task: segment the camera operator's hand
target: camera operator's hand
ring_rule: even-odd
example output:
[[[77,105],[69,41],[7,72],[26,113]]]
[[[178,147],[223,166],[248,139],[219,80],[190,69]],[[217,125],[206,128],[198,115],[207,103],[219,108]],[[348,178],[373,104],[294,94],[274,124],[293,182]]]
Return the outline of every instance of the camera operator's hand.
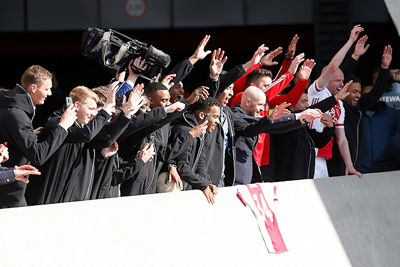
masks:
[[[119,81],[114,81],[109,87],[107,91],[107,98],[103,108],[110,116],[115,108],[116,102],[115,98],[117,90],[119,89],[118,86]]]
[[[221,48],[217,49],[219,50],[214,50],[212,56],[212,57],[209,68],[210,71],[210,75],[213,80],[217,80],[223,68],[223,66],[227,60],[227,56],[226,55],[224,59],[224,51],[221,50]]]
[[[101,154],[102,154],[104,158],[108,158],[116,154],[119,148],[118,144],[115,140],[109,147],[104,148],[101,150]]]
[[[77,109],[75,105],[69,105],[67,109],[66,109],[61,117],[60,122],[59,124],[65,129],[67,129],[73,125],[77,118]]]
[[[198,101],[200,97],[203,99],[209,98],[208,97],[209,95],[208,90],[209,88],[205,86],[201,86],[193,91],[192,93],[187,99],[188,104],[190,104],[190,105]]]
[[[210,38],[210,35],[206,35],[200,43],[197,48],[193,55],[189,58],[189,60],[193,66],[198,60],[203,60],[207,55],[211,53],[211,51],[210,50],[204,51],[205,47],[208,42]]]
[[[136,73],[132,70],[132,66],[134,66],[139,69],[144,70],[148,67],[147,66],[145,59],[141,60],[141,57],[138,57],[131,61],[128,67],[129,74],[127,79],[126,82],[133,87],[134,87],[136,81],[140,74]]]
[[[171,113],[177,111],[181,111],[185,108],[185,104],[181,102],[178,101],[173,104],[166,107],[164,107],[165,112],[167,113]]]
[[[176,74],[170,74],[166,76],[165,76],[161,82],[162,84],[168,88],[168,91],[174,84],[175,83],[171,82],[176,76]]]
[[[24,165],[22,166],[15,166],[13,170],[15,179],[16,180],[22,181],[26,183],[29,183],[29,180],[24,176],[31,175],[41,175],[41,173],[34,167],[30,165]]]
[[[135,87],[131,92],[127,101],[125,95],[123,96],[123,100],[122,107],[124,114],[129,118],[133,115],[146,103],[145,98],[143,95],[144,89],[144,84],[139,84],[135,86]]]

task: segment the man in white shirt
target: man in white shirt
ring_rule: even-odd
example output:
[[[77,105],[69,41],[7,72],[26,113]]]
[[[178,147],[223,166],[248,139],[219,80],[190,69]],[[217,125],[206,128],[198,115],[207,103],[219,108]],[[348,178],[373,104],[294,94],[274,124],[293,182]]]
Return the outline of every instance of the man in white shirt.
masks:
[[[335,55],[327,66],[323,69],[321,74],[317,80],[308,88],[309,104],[312,105],[319,102],[332,95],[336,95],[341,90],[344,85],[344,74],[339,68],[339,67],[350,48],[357,39],[359,34],[364,30],[360,25],[356,25],[352,30],[349,39],[341,49]],[[339,150],[342,157],[346,165],[346,174],[353,174],[360,177],[363,175],[355,169],[352,163],[347,140],[344,129],[344,123],[345,113],[342,102],[339,100],[337,104],[330,110],[328,112],[332,117],[334,121],[336,129],[335,132]],[[332,156],[332,140],[324,147],[316,151],[315,171],[314,178],[325,178],[329,177],[326,163],[326,159],[330,159]],[[308,125],[310,128],[315,129],[319,132],[322,132],[324,126],[318,118]],[[345,86],[349,86],[350,82]]]

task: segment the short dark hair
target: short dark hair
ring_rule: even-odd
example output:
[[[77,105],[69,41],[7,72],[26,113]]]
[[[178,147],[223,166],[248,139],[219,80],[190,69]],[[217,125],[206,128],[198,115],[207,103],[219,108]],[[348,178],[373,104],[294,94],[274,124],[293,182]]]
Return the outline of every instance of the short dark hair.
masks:
[[[270,77],[272,80],[273,76],[273,75],[271,71],[266,69],[256,69],[249,73],[246,79],[246,87],[251,86],[249,85],[257,80],[257,79],[265,77]]]
[[[352,80],[352,83],[358,83],[362,84],[362,81],[360,77],[353,75],[350,77],[350,80]]]
[[[150,96],[154,94],[157,90],[168,90],[168,88],[164,85],[159,82],[154,82],[147,84],[144,89],[144,93],[148,96]]]
[[[214,98],[213,97],[209,97],[205,99],[200,98],[198,101],[197,101],[191,105],[191,110],[194,112],[200,110],[205,111],[209,111],[212,106],[222,107],[220,103]]]

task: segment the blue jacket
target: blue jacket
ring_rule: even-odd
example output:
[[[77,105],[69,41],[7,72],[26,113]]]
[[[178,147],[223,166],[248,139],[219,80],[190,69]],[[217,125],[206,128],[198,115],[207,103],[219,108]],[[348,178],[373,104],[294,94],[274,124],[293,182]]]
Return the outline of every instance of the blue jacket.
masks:
[[[392,108],[388,107],[384,102],[378,102],[376,112],[372,114],[364,111],[362,119],[363,121],[363,126],[362,159],[360,171],[364,173],[370,168],[374,160],[376,160],[385,147],[388,143],[390,139],[396,132],[398,126],[400,122],[400,113]]]
[[[384,102],[390,107],[397,110],[400,110],[400,83],[398,82],[393,82],[388,88],[388,89],[383,95],[380,100]]]

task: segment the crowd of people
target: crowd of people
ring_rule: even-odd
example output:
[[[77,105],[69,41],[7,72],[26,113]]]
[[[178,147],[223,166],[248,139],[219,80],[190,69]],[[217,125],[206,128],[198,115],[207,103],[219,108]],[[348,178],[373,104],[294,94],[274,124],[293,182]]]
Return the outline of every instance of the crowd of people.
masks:
[[[84,86],[74,87],[69,94],[73,104],[58,105],[38,129],[32,124],[37,106],[46,105],[45,99],[53,94],[54,75],[40,65],[33,65],[22,74],[21,82],[12,89],[0,91],[0,121],[3,126],[0,130],[0,162],[0,207],[4,208],[156,193],[174,190],[201,190],[212,205],[220,187],[252,183],[324,178],[351,174],[362,177],[363,173],[396,170],[400,169],[400,115],[399,106],[400,70],[389,70],[392,57],[392,48],[389,44],[383,48],[373,85],[362,88],[362,81],[355,76],[358,61],[369,49],[368,38],[360,24],[352,29],[347,41],[334,56],[315,81],[310,81],[310,75],[317,62],[296,51],[299,36],[295,35],[289,44],[279,71],[275,76],[268,68],[278,64],[276,58],[284,52],[280,46],[271,52],[262,44],[248,61],[229,70],[223,70],[227,57],[222,49],[206,50],[210,36],[206,35],[191,56],[174,66],[167,75],[154,77],[146,84],[138,83],[139,74],[133,70],[147,68],[146,59],[134,58],[126,71],[118,74],[109,84],[90,89]],[[184,88],[183,81],[199,61],[211,56],[207,78],[190,94]]]

